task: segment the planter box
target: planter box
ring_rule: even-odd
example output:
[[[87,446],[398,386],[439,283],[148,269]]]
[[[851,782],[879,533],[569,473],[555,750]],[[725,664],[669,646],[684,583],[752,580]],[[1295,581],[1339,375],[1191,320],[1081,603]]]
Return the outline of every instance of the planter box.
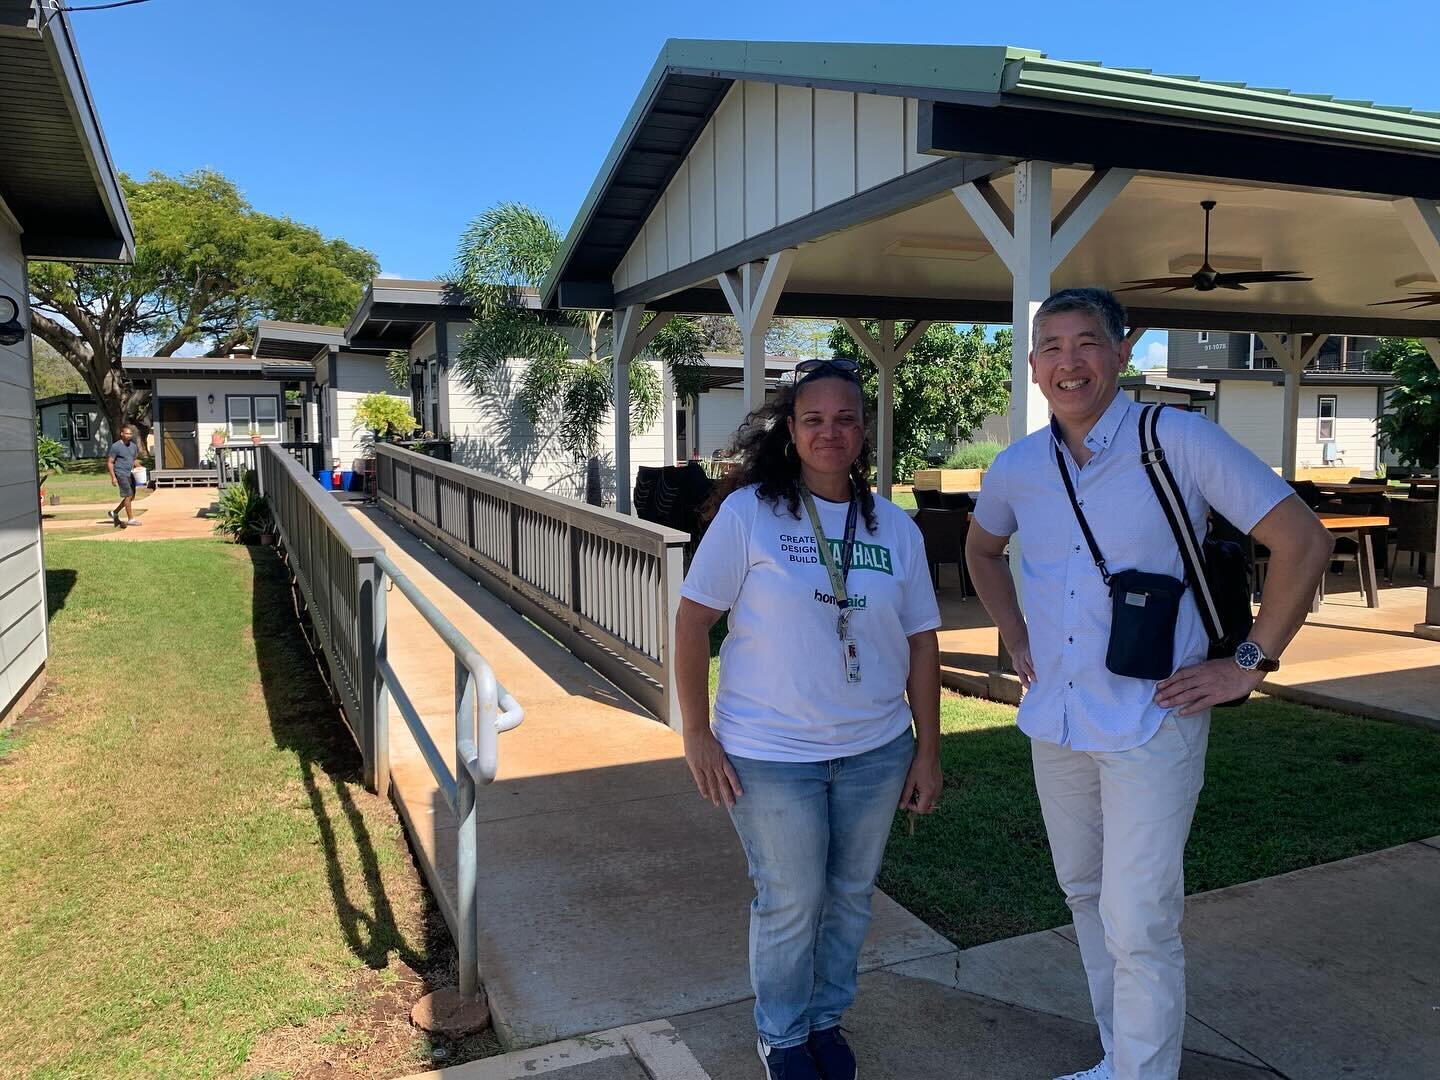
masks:
[[[1344,465],[1331,467],[1314,467],[1298,466],[1296,472],[1296,479],[1334,483],[1345,482],[1362,470],[1358,470],[1354,467]]]
[[[976,469],[918,469],[912,475],[912,486],[913,490],[949,492],[957,493],[978,491],[981,487],[984,470]]]

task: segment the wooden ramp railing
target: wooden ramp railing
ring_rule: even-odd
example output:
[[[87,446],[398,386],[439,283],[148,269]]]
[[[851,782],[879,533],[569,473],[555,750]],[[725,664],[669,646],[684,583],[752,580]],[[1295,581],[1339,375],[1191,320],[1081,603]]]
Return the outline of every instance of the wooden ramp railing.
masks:
[[[678,730],[681,723],[674,682],[673,621],[683,574],[683,553],[689,534],[546,493],[383,443],[375,445],[379,500],[388,513],[444,550],[458,566],[531,618],[670,727]]]

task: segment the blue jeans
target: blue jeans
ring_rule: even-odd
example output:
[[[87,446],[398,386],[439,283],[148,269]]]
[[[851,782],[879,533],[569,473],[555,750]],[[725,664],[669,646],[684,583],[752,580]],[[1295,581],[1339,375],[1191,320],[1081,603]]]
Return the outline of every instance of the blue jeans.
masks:
[[[887,744],[855,756],[815,762],[776,762],[729,756],[744,793],[729,812],[743,846],[756,894],[751,906],[749,955],[757,1031],[773,1048],[803,1044],[810,1032],[835,1027],[855,997],[860,952],[870,921],[872,895],[903,784],[914,756],[913,734],[907,731]]]

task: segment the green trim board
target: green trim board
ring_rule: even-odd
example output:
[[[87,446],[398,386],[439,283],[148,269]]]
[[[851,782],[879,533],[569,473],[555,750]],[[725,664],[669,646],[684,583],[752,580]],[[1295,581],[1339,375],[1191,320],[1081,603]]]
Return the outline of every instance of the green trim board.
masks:
[[[1152,115],[1192,129],[1222,131],[1238,126],[1298,144],[1326,141],[1352,146],[1382,146],[1440,164],[1440,113],[1181,75],[1055,59],[1035,50],[1004,46],[671,40],[662,48],[564,240],[559,257],[540,289],[544,307],[556,307],[562,280],[570,296],[599,298],[597,272],[618,264],[731,83],[741,79],[908,97],[980,108],[1011,105],[1062,111],[1089,110],[1112,116]],[[606,210],[616,197],[616,181],[632,159],[645,165],[643,188],[627,185],[623,204]],[[683,107],[667,108],[667,93],[686,79]],[[665,138],[656,145],[646,143],[656,137],[655,117],[663,117]],[[587,265],[582,275],[571,272],[577,261]]]

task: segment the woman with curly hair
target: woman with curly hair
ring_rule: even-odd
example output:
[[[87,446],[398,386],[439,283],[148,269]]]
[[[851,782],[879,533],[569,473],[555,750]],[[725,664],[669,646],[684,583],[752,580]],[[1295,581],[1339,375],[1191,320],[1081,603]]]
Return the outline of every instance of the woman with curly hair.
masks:
[[[738,463],[717,495],[718,507],[684,582],[676,629],[676,661],[686,758],[702,797],[727,807],[747,857],[755,894],[751,907],[749,952],[759,1051],[769,1080],[854,1080],[856,1061],[838,1026],[855,995],[859,953],[869,925],[872,893],[897,806],[920,814],[932,810],[940,793],[938,611],[919,531],[904,511],[871,494],[863,393],[852,361],[807,360],[775,403],[746,417],[731,450]],[[721,649],[719,684],[712,717],[708,694],[709,630],[728,611],[728,634]]]

